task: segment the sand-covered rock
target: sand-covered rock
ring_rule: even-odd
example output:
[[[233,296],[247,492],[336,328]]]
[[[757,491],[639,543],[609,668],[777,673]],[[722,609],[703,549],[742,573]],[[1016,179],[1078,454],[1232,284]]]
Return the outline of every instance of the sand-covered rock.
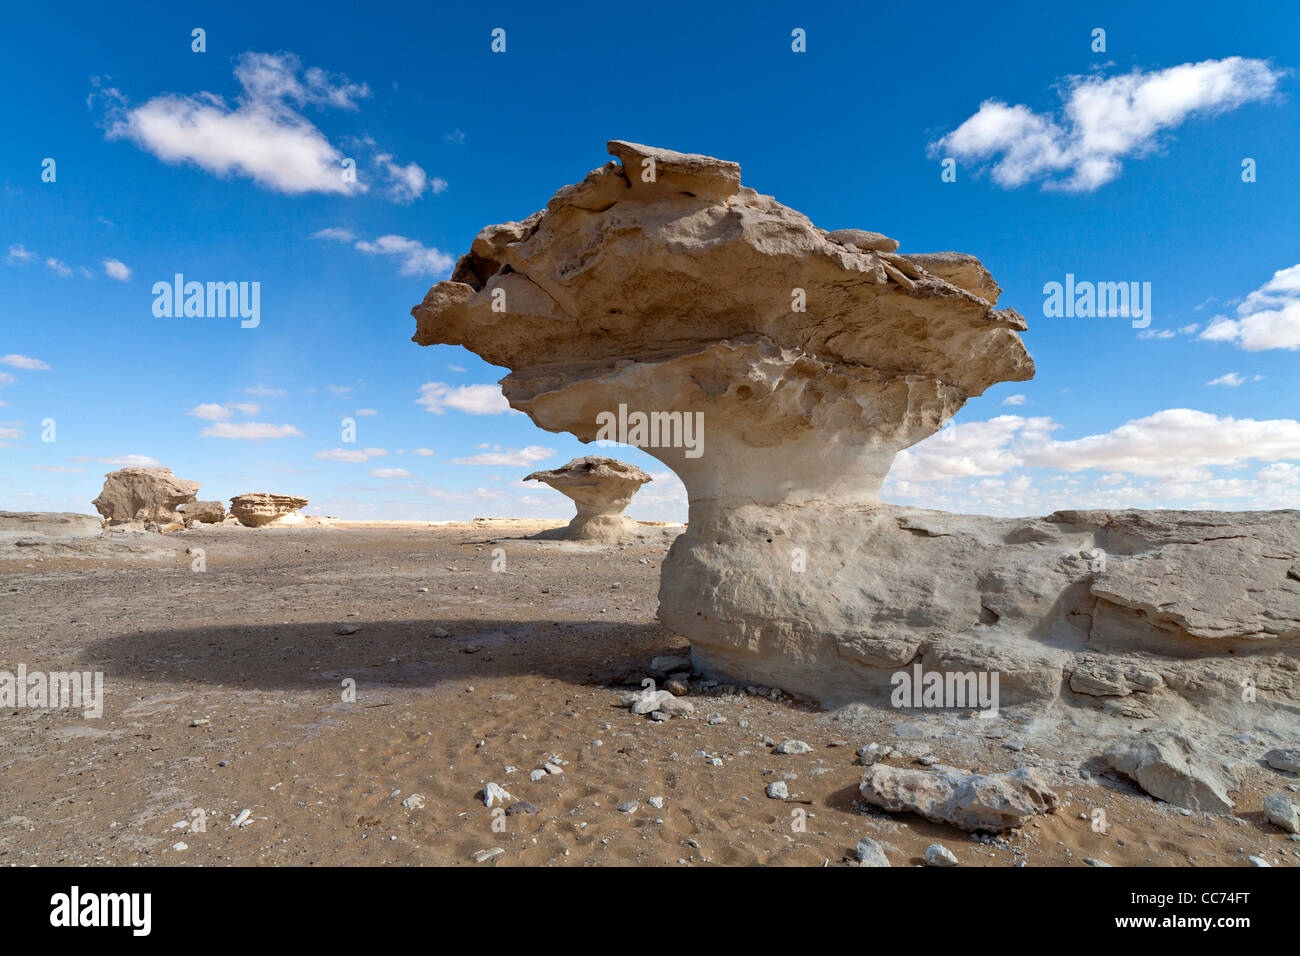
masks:
[[[636,522],[622,513],[640,487],[651,480],[651,476],[634,466],[603,456],[588,456],[574,459],[558,469],[534,472],[525,477],[526,481],[540,481],[571,498],[576,504],[577,512],[562,536],[572,540],[598,542],[617,542],[636,530]]]
[[[127,467],[108,473],[99,496],[91,502],[100,514],[111,523],[165,524],[182,521],[177,512],[180,505],[193,501],[202,483],[178,478],[172,474],[171,469],[162,467]]]
[[[292,524],[302,520],[302,516],[296,513],[310,502],[306,497],[259,492],[242,494],[231,498],[230,514],[246,527],[263,527],[274,524],[279,525]]]

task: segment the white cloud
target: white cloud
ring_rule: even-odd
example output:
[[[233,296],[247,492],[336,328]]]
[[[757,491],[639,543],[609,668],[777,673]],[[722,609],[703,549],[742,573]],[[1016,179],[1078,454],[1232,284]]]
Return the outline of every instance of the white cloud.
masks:
[[[105,458],[101,457],[96,459],[99,463],[121,467],[158,467],[162,464],[158,460],[148,456],[129,454]]]
[[[451,132],[444,134],[444,139],[457,145],[465,143],[466,134],[458,128]]]
[[[360,240],[355,243],[355,248],[366,253],[377,255],[393,256],[400,260],[399,274],[416,276],[435,275],[449,271],[455,263],[455,258],[435,248],[426,247],[417,240],[398,235],[389,234],[372,241]]]
[[[254,440],[291,437],[301,437],[303,433],[290,424],[276,425],[267,423],[247,422],[241,423],[219,422],[202,430],[201,435],[207,437]]]
[[[35,258],[36,254],[26,249],[24,245],[20,244],[13,244],[8,247],[6,258],[6,263],[12,265],[26,263]]]
[[[12,374],[4,372],[0,372],[0,387],[10,385],[17,381],[16,379]]]
[[[1279,349],[1300,350],[1300,263],[1276,272],[1266,284],[1249,294],[1239,307],[1237,320],[1219,315],[1209,322],[1199,338],[1203,340],[1233,343],[1248,351]]]
[[[1027,400],[1026,396],[1022,394],[1014,394],[1004,398],[1001,404],[1005,406],[1018,406],[1026,404]]]
[[[129,280],[131,275],[131,269],[120,261],[112,258],[103,260],[103,266],[106,274],[111,278],[124,282]]]
[[[238,57],[234,72],[241,89],[232,106],[215,93],[203,92],[193,95],[163,94],[131,108],[117,89],[100,91],[107,104],[107,134],[110,139],[126,139],[167,163],[189,162],[217,176],[243,176],[266,188],[289,194],[319,193],[351,195],[367,192],[369,187],[358,175],[345,176],[344,153],[301,111],[308,106],[357,111],[358,101],[371,95],[368,87],[315,68],[304,69],[293,53],[245,53]],[[376,160],[380,177],[400,180],[389,192],[400,199],[413,198],[414,182],[427,175],[414,163],[399,167],[388,155]]]
[[[84,474],[87,469],[70,466],[35,465],[30,467],[34,470],[57,473]]]
[[[327,386],[327,390],[335,397],[345,397],[355,390],[355,387],[351,386],[338,386],[331,384]]]
[[[412,451],[412,454],[423,457],[433,456],[435,454],[432,449],[424,448],[417,448]]]
[[[230,410],[219,404],[211,403],[197,405],[197,406],[185,413],[209,421],[218,421],[226,419],[232,416]]]
[[[1222,385],[1230,387],[1235,387],[1241,385],[1248,379],[1234,372],[1229,372],[1206,383],[1207,385],[1212,386]]]
[[[377,410],[372,408],[361,408],[355,410],[354,414],[358,417],[373,417],[378,415]]]
[[[1095,190],[1120,175],[1122,157],[1146,155],[1158,147],[1158,134],[1177,127],[1193,116],[1212,115],[1272,97],[1283,74],[1262,60],[1231,57],[1181,65],[1150,72],[1138,70],[1120,76],[1069,76],[1062,81],[1063,114],[1038,113],[1024,105],[1011,106],[996,99],[985,100],[974,115],[930,146],[931,156],[948,156],[978,164],[994,159],[991,176],[1002,188],[1014,188],[1032,181],[1043,181],[1044,187],[1084,192]]]
[[[451,464],[465,465],[526,466],[555,455],[556,450],[538,446],[528,446],[522,449],[508,449],[503,452],[486,453],[465,458],[451,460]]]
[[[253,415],[258,414],[261,410],[260,404],[249,402],[244,403],[236,402],[231,402],[226,404],[227,408],[240,412],[247,415]]]
[[[1146,329],[1139,332],[1137,337],[1140,339],[1148,339],[1167,340],[1175,337],[1175,331],[1167,329]]]
[[[64,277],[70,276],[73,272],[72,268],[62,261],[52,257],[48,257],[45,261],[46,266],[48,267],[58,275]]]
[[[22,429],[10,427],[0,427],[0,439],[7,440],[14,440],[21,439],[25,433]]]
[[[987,421],[948,426],[914,446],[899,453],[889,474],[895,480],[924,481],[946,478],[998,475],[1020,465],[1022,457],[1010,446],[1044,442],[1052,429],[1061,427],[1046,417],[1027,418],[1019,416],[1003,415]]]
[[[449,409],[471,414],[486,415],[502,414],[510,411],[510,407],[499,386],[482,384],[478,385],[454,386],[444,383],[433,382],[422,385],[419,390],[420,396],[415,402],[425,406],[427,411],[442,415]]]
[[[337,448],[331,450],[315,452],[315,457],[319,459],[341,462],[347,462],[358,463],[367,461],[373,457],[379,457],[387,455],[387,450],[378,448],[350,449]]]
[[[467,371],[467,369],[463,367],[456,365],[452,365],[450,364],[446,366],[448,370],[457,373],[463,373]]]
[[[256,395],[262,397],[286,397],[288,392],[284,389],[267,387],[260,384],[254,387],[244,389],[245,393]]]
[[[401,468],[379,468],[368,471],[369,476],[373,477],[386,479],[395,478],[407,478],[412,477],[412,473],[405,469]]]
[[[311,236],[312,239],[322,239],[343,242],[352,242],[358,237],[352,232],[344,228],[332,227],[328,227],[318,231]]]
[[[52,367],[42,360],[19,354],[11,353],[0,357],[0,364],[23,370],[48,370]]]

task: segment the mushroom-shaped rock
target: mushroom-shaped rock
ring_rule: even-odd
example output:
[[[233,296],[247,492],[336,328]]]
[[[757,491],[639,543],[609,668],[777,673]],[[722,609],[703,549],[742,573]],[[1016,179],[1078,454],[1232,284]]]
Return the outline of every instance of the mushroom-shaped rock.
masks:
[[[636,467],[601,455],[573,459],[561,468],[531,473],[524,479],[541,481],[571,498],[577,506],[577,514],[567,527],[564,537],[575,540],[606,542],[620,540],[636,529],[636,522],[622,513],[641,486],[652,480],[650,475]]]
[[[824,231],[800,213],[741,185],[739,165],[721,160],[613,140],[608,151],[617,157],[525,219],[482,229],[447,281],[438,282],[414,310],[417,344],[460,344],[511,372],[500,382],[506,399],[544,429],[638,445],[678,473],[688,491],[689,524],[663,562],[658,617],[692,642],[693,663],[702,673],[802,694],[830,705],[851,700],[889,701],[894,672],[911,664],[947,674],[994,673],[1002,705],[1071,695],[1074,702],[1130,720],[1193,705],[1255,721],[1225,688],[1257,671],[1272,674],[1280,706],[1300,706],[1300,685],[1266,660],[1300,639],[1300,580],[1284,573],[1300,561],[1300,513],[1059,513],[1044,519],[990,519],[883,505],[876,494],[898,452],[938,431],[966,401],[998,382],[1030,380],[1035,369],[1020,339],[1024,318],[996,305],[1001,290],[977,258],[959,253],[899,254],[894,239],[864,230]],[[693,442],[608,434],[608,422],[636,414],[703,422]],[[1214,569],[1214,598],[1187,610],[1157,593],[1198,568]],[[1117,655],[1114,669],[1097,665],[1105,654]]]
[[[163,467],[127,467],[107,474],[100,495],[91,503],[110,524],[133,523],[166,523],[183,520],[175,510],[182,505],[194,501],[201,482],[180,479],[173,475],[171,469]]]
[[[309,503],[307,498],[297,496],[268,493],[246,493],[231,498],[230,514],[242,524],[249,527],[263,527],[271,524],[284,525],[298,523],[304,519],[297,512]]]

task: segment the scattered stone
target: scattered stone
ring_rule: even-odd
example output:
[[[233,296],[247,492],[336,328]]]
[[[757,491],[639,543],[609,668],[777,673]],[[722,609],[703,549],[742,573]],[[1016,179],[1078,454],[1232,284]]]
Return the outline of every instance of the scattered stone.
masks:
[[[1263,810],[1269,822],[1292,834],[1300,833],[1300,814],[1286,792],[1276,792],[1265,797],[1263,804]]]
[[[911,811],[935,822],[949,823],[964,830],[1000,832],[1023,825],[1035,815],[1054,811],[1060,802],[1057,794],[1048,787],[1040,771],[1025,766],[1002,774],[983,775],[950,770],[914,770],[873,763],[864,774],[860,786],[861,795],[870,803],[892,812]]]
[[[662,796],[653,796],[648,798],[647,802],[653,809],[663,809],[665,805],[665,798]]]
[[[1233,809],[1234,803],[1227,792],[1237,788],[1238,783],[1226,761],[1207,752],[1186,737],[1171,731],[1159,731],[1117,742],[1106,749],[1102,758],[1109,766],[1133,780],[1147,793],[1173,805],[1187,809],[1225,813]]]
[[[417,793],[413,793],[401,801],[401,805],[406,809],[411,810],[416,810],[424,808],[425,804],[425,798],[421,795]]]
[[[1091,867],[1110,868],[1111,864],[1100,859],[1092,857],[1084,857],[1084,863]]]
[[[490,782],[485,785],[483,792],[483,799],[486,807],[491,808],[494,803],[500,803],[504,805],[505,801],[513,799],[512,795],[496,783]]]
[[[452,636],[448,631],[440,627],[436,627],[431,631],[431,636],[435,638],[448,638]]]
[[[1270,864],[1260,856],[1248,856],[1248,861],[1255,867],[1270,868]]]
[[[784,780],[777,780],[768,784],[765,791],[767,797],[782,800],[788,799],[789,795],[788,786]]]
[[[547,777],[548,775],[547,771],[543,769],[537,769],[532,771],[531,770],[529,777],[531,782],[537,782]]]
[[[501,855],[505,852],[501,847],[494,848],[476,851],[472,856],[473,861],[477,863],[482,863]]]
[[[858,842],[856,848],[856,855],[860,866],[867,867],[891,867],[884,850],[876,841],[869,837],[862,837]]]
[[[784,741],[775,748],[775,753],[785,755],[791,755],[806,754],[812,751],[812,747],[803,741],[790,739]]]
[[[1285,772],[1294,773],[1300,773],[1300,749],[1280,748],[1275,748],[1264,754],[1264,760],[1274,769]]]
[[[924,858],[926,863],[931,866],[944,867],[955,866],[959,862],[954,853],[942,845],[936,843],[928,846],[925,851]]]
[[[507,816],[512,816],[522,814],[535,814],[540,812],[540,808],[530,802],[524,801],[520,801],[510,805],[505,811]]]
[[[634,813],[639,807],[639,802],[635,800],[629,800],[619,805],[616,809],[620,812],[628,814]]]
[[[335,634],[345,636],[357,633],[361,630],[361,626],[355,625],[344,625],[337,628]]]

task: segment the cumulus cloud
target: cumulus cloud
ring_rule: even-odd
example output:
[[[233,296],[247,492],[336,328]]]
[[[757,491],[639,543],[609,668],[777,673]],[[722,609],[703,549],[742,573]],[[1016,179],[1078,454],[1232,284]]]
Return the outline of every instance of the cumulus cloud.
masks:
[[[412,473],[405,469],[401,468],[377,468],[369,471],[369,476],[383,479],[400,478],[407,478],[412,477]]]
[[[1238,308],[1238,319],[1219,316],[1210,321],[1198,337],[1203,340],[1232,343],[1247,351],[1260,351],[1274,349],[1300,350],[1300,263],[1276,272],[1267,283],[1249,294]]]
[[[32,357],[14,353],[10,353],[0,357],[0,364],[23,370],[48,370],[52,367],[42,360]]]
[[[526,466],[555,455],[556,450],[538,446],[528,446],[522,449],[507,449],[501,452],[489,452],[465,458],[452,459],[450,463],[460,465]]]
[[[104,88],[96,94],[106,105],[106,126],[108,138],[127,140],[169,164],[189,162],[214,175],[247,177],[262,187],[292,195],[311,193],[353,195],[368,192],[368,184],[342,164],[346,156],[302,111],[307,107],[356,111],[360,100],[371,96],[368,86],[314,67],[304,69],[294,54],[246,52],[237,58],[234,75],[242,90],[231,104],[217,94],[205,91],[192,95],[162,94],[132,108],[118,89]],[[427,175],[415,163],[399,166],[385,153],[377,164],[378,175],[391,181],[390,167],[401,172],[401,187],[389,193],[403,202],[419,196],[427,185]]]
[[[445,383],[431,382],[421,386],[419,390],[420,397],[416,400],[417,404],[424,405],[427,411],[437,414],[443,414],[449,409],[471,414],[486,415],[502,414],[511,411],[508,403],[498,385],[476,385],[454,386]]]
[[[394,234],[381,236],[372,241],[359,238],[347,228],[332,227],[316,231],[311,238],[354,244],[354,248],[367,254],[393,257],[399,264],[399,275],[433,276],[448,272],[455,263],[454,257],[435,248],[425,246],[417,240]]]
[[[201,435],[207,437],[254,440],[293,437],[301,437],[303,433],[291,425],[285,424],[281,425],[253,422],[236,423],[226,422],[218,422],[202,430]]]
[[[102,264],[106,275],[116,280],[125,282],[129,280],[131,275],[131,269],[117,259],[108,258],[103,260]]]
[[[379,448],[351,449],[336,448],[331,450],[315,452],[315,458],[332,461],[358,463],[365,462],[374,457],[379,457],[387,455],[387,450]]]
[[[1039,180],[1045,187],[1089,193],[1119,176],[1122,158],[1147,155],[1158,147],[1158,135],[1179,126],[1192,117],[1212,115],[1272,97],[1284,72],[1261,60],[1231,57],[1147,72],[1137,69],[1121,76],[1070,76],[1061,81],[1062,114],[1038,113],[1025,105],[1011,105],[996,99],[985,100],[973,116],[929,146],[932,156],[947,156],[980,164],[992,161],[991,178],[1003,188],[1013,188]]]

